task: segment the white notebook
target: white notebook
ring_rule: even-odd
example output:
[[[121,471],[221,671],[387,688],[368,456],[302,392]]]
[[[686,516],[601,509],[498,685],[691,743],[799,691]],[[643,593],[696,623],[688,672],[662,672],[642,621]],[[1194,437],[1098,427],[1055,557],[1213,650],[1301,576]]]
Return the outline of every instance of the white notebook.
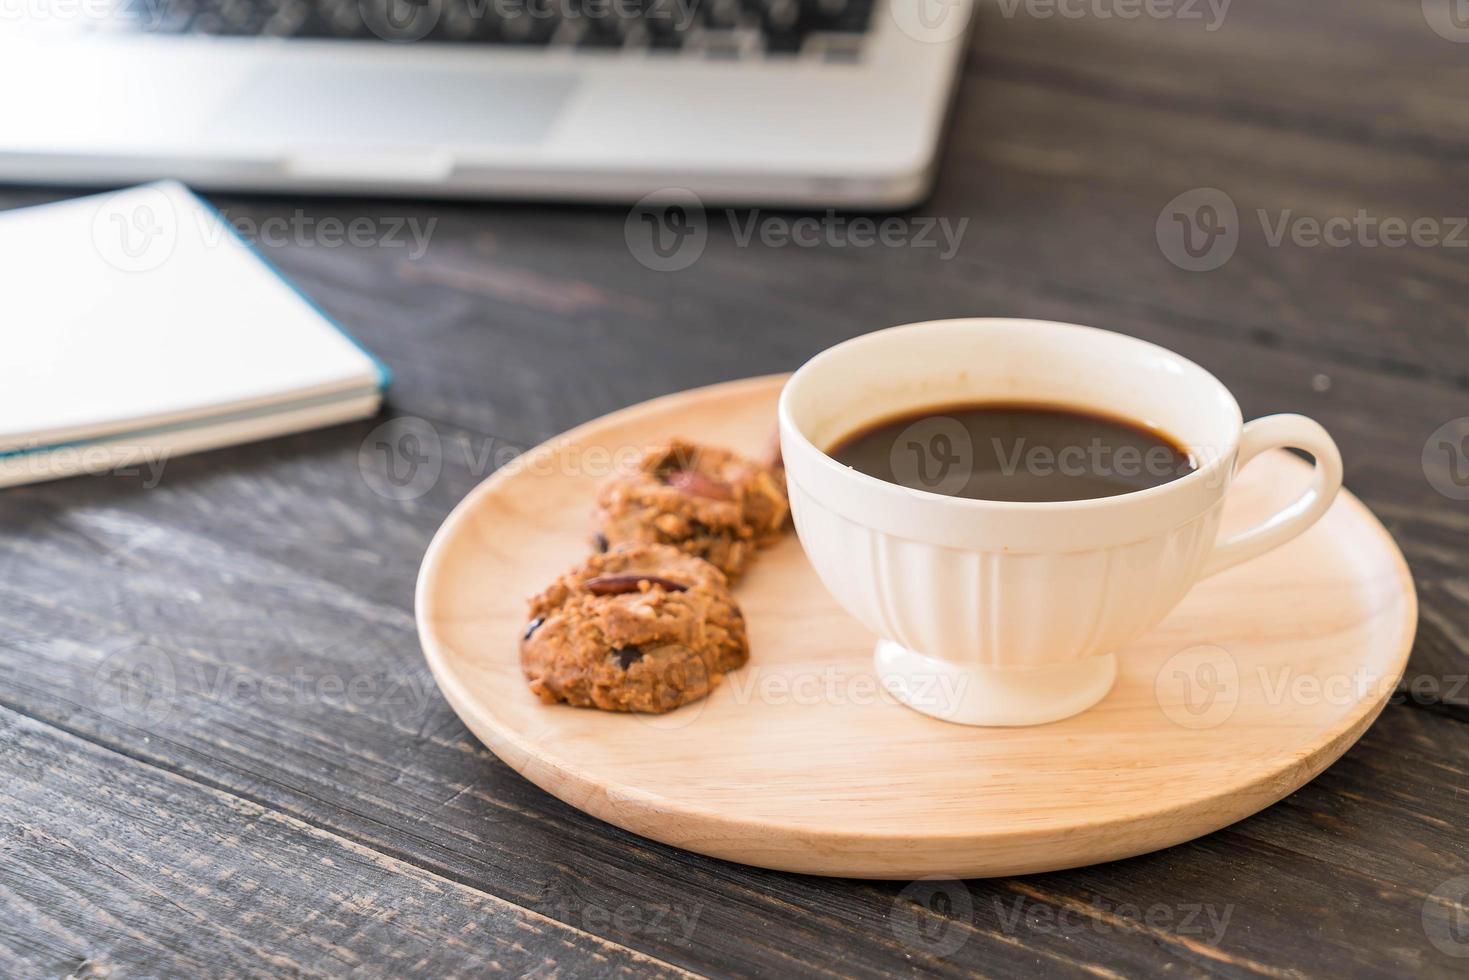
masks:
[[[387,369],[286,281],[207,204],[176,182],[161,182],[103,195],[0,213],[0,487],[143,464],[156,469],[170,457],[375,415],[388,380]]]

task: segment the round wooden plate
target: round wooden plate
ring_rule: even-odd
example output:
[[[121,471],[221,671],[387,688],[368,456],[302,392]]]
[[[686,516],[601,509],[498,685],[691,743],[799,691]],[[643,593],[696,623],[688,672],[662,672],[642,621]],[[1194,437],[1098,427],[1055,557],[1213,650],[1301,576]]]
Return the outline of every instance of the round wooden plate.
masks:
[[[897,705],[879,686],[872,665],[873,636],[835,605],[819,583],[793,536],[761,556],[735,591],[749,624],[752,658],[706,699],[660,717],[542,705],[526,688],[517,659],[527,597],[586,554],[593,489],[616,455],[676,434],[757,454],[770,442],[781,377],[766,377],[671,395],[590,422],[528,453],[489,478],[456,508],[429,547],[418,582],[417,615],[423,649],[443,694],[471,730],[505,762],[539,786],[583,811],[638,834],[715,857],[794,872],[857,877],[985,876],[1054,870],[1135,855],[1198,837],[1254,813],[1306,783],[1350,747],[1379,713],[1404,668],[1416,625],[1416,597],[1404,560],[1385,529],[1357,499],[1344,491],[1322,522],[1286,547],[1204,582],[1152,633],[1119,653],[1120,677],[1108,697],[1094,709],[1064,721],[1034,728],[987,729],[948,724]],[[1229,499],[1224,530],[1252,522],[1298,492],[1308,476],[1305,464],[1280,451],[1246,467]]]

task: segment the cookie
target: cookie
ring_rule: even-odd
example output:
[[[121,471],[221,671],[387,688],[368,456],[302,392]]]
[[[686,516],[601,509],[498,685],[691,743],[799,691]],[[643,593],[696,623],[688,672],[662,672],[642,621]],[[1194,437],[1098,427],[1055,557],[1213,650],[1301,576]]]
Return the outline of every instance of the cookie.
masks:
[[[705,696],[725,673],[746,663],[749,655],[744,619],[729,592],[726,577],[712,565],[664,544],[623,546],[592,557],[565,574],[530,601],[530,618],[521,643],[521,664],[532,691],[546,703],[560,702],[612,711],[663,713]]]
[[[629,543],[664,543],[709,561],[732,578],[740,575],[752,559],[757,548],[773,542],[785,530],[789,509],[783,479],[777,480],[769,468],[728,450],[676,440],[647,450],[630,471],[610,478],[598,491],[596,514],[599,546],[606,547]]]

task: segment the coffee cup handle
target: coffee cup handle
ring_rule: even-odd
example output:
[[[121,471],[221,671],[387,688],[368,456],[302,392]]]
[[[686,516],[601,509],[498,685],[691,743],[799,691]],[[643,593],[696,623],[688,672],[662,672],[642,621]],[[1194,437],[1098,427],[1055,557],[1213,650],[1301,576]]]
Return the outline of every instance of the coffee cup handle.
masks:
[[[1266,553],[1301,534],[1323,516],[1333,501],[1342,484],[1342,462],[1338,448],[1324,428],[1312,419],[1297,414],[1279,414],[1255,419],[1243,427],[1235,468],[1236,474],[1254,458],[1267,450],[1288,447],[1304,450],[1315,459],[1311,486],[1295,500],[1255,526],[1217,542],[1206,562],[1200,577],[1207,577]]]

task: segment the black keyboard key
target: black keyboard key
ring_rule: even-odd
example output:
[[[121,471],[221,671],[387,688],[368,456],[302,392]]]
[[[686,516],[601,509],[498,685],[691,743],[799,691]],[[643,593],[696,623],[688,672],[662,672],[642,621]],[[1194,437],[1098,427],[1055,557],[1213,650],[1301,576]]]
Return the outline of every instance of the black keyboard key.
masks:
[[[523,10],[508,9],[506,15],[498,24],[498,39],[501,43],[525,45],[544,45],[549,43],[561,24],[560,18],[555,15],[554,11],[535,9],[529,6]]]
[[[624,42],[624,34],[621,23],[611,18],[584,18],[586,26],[579,41],[579,46],[585,48],[617,49],[622,47]]]

